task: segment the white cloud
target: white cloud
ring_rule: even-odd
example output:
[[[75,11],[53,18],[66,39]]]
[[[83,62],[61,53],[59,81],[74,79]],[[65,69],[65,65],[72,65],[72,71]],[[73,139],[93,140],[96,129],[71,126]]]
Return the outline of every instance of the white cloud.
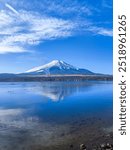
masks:
[[[19,53],[28,52],[26,50],[21,47],[17,46],[1,46],[0,44],[0,54],[13,53]]]
[[[70,5],[67,1],[60,3],[57,1],[51,2],[53,1],[44,1],[44,3],[39,2],[34,0],[34,4],[37,2],[38,6],[44,10],[42,14],[37,11],[30,11],[24,10],[19,8],[15,9],[15,6],[20,4],[16,3],[19,1],[14,1],[14,3],[10,1],[6,3],[3,2],[5,8],[1,9],[0,12],[0,54],[4,54],[9,52],[12,53],[18,52],[16,53],[26,52],[25,45],[35,45],[47,40],[50,40],[58,38],[62,38],[71,36],[75,34],[80,30],[80,32],[84,31],[87,23],[87,26],[92,26],[85,30],[87,32],[89,31],[93,33],[98,34],[105,36],[112,36],[112,32],[110,29],[106,29],[101,27],[95,27],[91,22],[90,20],[89,24],[87,20],[85,20],[85,25],[83,20],[67,20],[54,17],[50,17],[49,13],[57,12],[60,16],[60,11],[62,15],[63,14],[70,14],[68,15],[75,14],[84,14],[91,15],[91,11],[86,4],[78,5],[77,1],[76,1],[71,4]],[[30,3],[30,7],[35,7],[29,2],[27,2],[27,6],[29,6],[28,3]],[[25,5],[24,1],[21,3]],[[51,6],[49,7],[46,6]]]
[[[108,36],[112,37],[113,35],[113,31],[110,29],[99,27],[91,26],[93,27],[89,27],[88,30],[89,31],[90,31],[97,35],[98,34],[99,35]]]
[[[43,41],[57,38],[67,37],[72,35],[72,31],[75,27],[75,23],[74,25],[71,21],[49,17],[41,16],[41,15],[37,13],[24,11],[20,11],[20,15],[16,14],[13,13],[15,12],[10,12],[3,10],[2,10],[0,14],[0,47],[1,52],[0,53],[4,53],[4,49],[6,54],[8,52],[22,52],[27,51],[20,48],[26,44],[31,45],[38,44]],[[11,48],[13,48],[13,50],[11,51]],[[9,46],[7,45],[11,45],[11,47]],[[9,50],[6,49],[8,48]],[[19,46],[19,50],[18,48]]]
[[[99,30],[98,34],[106,36],[113,36],[113,31],[111,29],[107,29],[103,28]]]
[[[7,11],[3,10],[0,10],[0,28],[3,28],[4,30],[4,26],[5,27],[12,24],[14,21],[14,20],[13,16],[9,15]]]

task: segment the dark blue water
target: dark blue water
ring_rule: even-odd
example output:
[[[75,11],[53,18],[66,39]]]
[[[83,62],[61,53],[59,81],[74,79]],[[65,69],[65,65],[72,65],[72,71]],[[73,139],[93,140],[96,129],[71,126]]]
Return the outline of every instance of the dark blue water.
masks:
[[[64,133],[71,135],[70,128],[77,125],[83,121],[85,122],[83,128],[91,126],[95,127],[97,125],[104,129],[108,129],[112,128],[112,118],[113,98],[112,81],[87,81],[85,82],[45,82],[41,83],[37,82],[23,83],[24,82],[12,83],[0,83],[0,141],[4,142],[6,143],[6,147],[8,149],[8,145],[10,144],[8,136],[12,139],[12,143],[15,143],[15,146],[20,150],[23,148],[21,147],[17,147],[17,139],[21,138],[21,132],[23,135],[23,140],[25,135],[34,141],[38,144],[40,142],[35,140],[35,136],[38,139],[42,139],[42,142],[46,142],[55,135],[55,139],[58,139],[60,134],[64,131]],[[28,142],[25,147],[28,147],[30,143]],[[40,134],[41,130],[45,134]],[[77,130],[81,130],[82,126]],[[68,138],[67,136],[62,138]],[[5,145],[1,145],[4,147]]]

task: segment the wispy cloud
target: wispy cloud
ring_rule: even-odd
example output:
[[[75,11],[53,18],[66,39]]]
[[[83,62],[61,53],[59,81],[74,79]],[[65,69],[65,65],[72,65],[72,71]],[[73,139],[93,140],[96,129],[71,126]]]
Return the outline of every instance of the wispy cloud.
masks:
[[[52,13],[54,15],[62,16],[64,14],[68,15],[72,14],[74,15],[78,15],[82,14],[91,15],[92,13],[91,7],[87,4],[81,1],[79,3],[79,0],[69,0],[71,1],[66,0],[62,1],[56,0],[51,1],[53,0],[33,0],[33,3],[28,0],[29,1],[25,0],[19,0],[21,1],[16,0],[12,1],[13,0],[8,0],[8,2],[10,2],[14,7],[18,7],[20,9],[29,10],[33,11],[31,10],[37,10],[38,12],[38,9],[42,11],[45,14]],[[3,2],[5,1],[3,0],[2,0]]]
[[[5,46],[1,45],[3,46],[0,45],[0,54],[13,53],[19,53],[28,52],[26,50],[21,47],[17,46]]]
[[[5,6],[10,9],[10,10],[16,14],[19,14],[17,10],[12,7],[12,6],[7,3],[6,2]]]
[[[102,0],[102,5],[103,7],[111,9],[112,7],[112,1],[104,0]]]
[[[10,50],[14,45],[14,47],[17,51],[18,46],[22,47],[23,46],[27,44],[27,45],[31,45],[38,44],[43,41],[58,38],[67,37],[72,35],[72,31],[75,27],[75,24],[70,21],[59,19],[53,17],[49,17],[43,16],[37,13],[24,11],[20,11],[20,16],[18,13],[17,15],[13,13],[15,12],[10,12],[3,10],[5,11],[1,11],[0,16],[0,39],[1,53],[3,53],[4,49],[6,53],[9,52],[15,52],[15,50]],[[9,50],[7,52],[7,46],[9,46]],[[16,52],[22,52],[23,50],[22,51],[21,49]],[[6,48],[2,49],[6,45],[7,45]],[[11,44],[11,48],[10,46]]]
[[[98,34],[99,35],[108,36],[112,37],[113,36],[113,32],[112,29],[109,29],[101,27],[91,26],[93,27],[89,27],[88,30],[89,31],[90,31],[96,35]]]
[[[81,14],[86,17],[86,16],[90,16],[93,14],[93,10],[90,6],[89,8],[86,3],[83,3],[79,4],[78,0],[70,2],[69,4],[67,0],[60,2],[56,0],[52,2],[51,0],[45,1],[46,0],[41,1],[33,0],[33,4],[28,1],[26,1],[26,6],[25,4],[25,0],[17,1],[17,0],[5,2],[1,0],[4,5],[0,11],[0,54],[11,53],[16,53],[26,52],[26,46],[30,46],[39,44],[44,41],[49,40],[60,38],[63,38],[71,36],[78,34],[78,31],[82,32],[86,31],[87,32],[91,32],[97,35],[97,34],[105,36],[112,36],[112,30],[110,29],[105,28],[101,27],[96,27],[93,22],[93,21],[81,18],[80,16]],[[68,18],[68,16],[74,16],[72,20],[72,18]],[[41,9],[41,11],[40,12],[37,10]],[[36,11],[35,9],[36,6]],[[87,30],[86,28],[87,25]]]

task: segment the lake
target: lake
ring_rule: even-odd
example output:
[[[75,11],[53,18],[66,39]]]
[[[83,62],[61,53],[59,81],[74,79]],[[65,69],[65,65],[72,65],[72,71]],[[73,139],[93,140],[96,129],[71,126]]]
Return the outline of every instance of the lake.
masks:
[[[94,148],[96,146],[102,143],[107,142],[112,143],[113,139],[112,137],[113,129],[112,130],[113,122],[113,92],[112,81],[84,81],[80,82],[16,82],[0,82],[0,150],[62,150],[79,149],[79,145],[83,143],[87,145],[88,149]]]

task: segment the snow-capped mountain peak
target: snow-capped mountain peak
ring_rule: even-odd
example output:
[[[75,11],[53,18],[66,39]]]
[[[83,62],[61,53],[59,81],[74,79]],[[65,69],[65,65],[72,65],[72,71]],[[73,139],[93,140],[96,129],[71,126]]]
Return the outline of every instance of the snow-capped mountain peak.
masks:
[[[61,69],[68,69],[73,68],[74,70],[74,68],[78,70],[79,69],[75,67],[64,62],[65,61],[58,60],[54,60],[49,63],[38,67],[36,67],[27,71],[25,72],[27,73],[36,72],[40,72],[40,70],[47,69],[48,69],[55,66],[55,67],[59,67]]]
[[[88,74],[86,73],[91,74],[92,72],[90,71],[85,69],[81,69],[73,66],[63,61],[59,60],[54,60],[49,63],[38,67],[36,67],[25,72],[25,73],[34,74],[47,74],[51,75],[52,74],[54,75],[59,74],[57,75],[63,74],[61,75],[66,74]]]

